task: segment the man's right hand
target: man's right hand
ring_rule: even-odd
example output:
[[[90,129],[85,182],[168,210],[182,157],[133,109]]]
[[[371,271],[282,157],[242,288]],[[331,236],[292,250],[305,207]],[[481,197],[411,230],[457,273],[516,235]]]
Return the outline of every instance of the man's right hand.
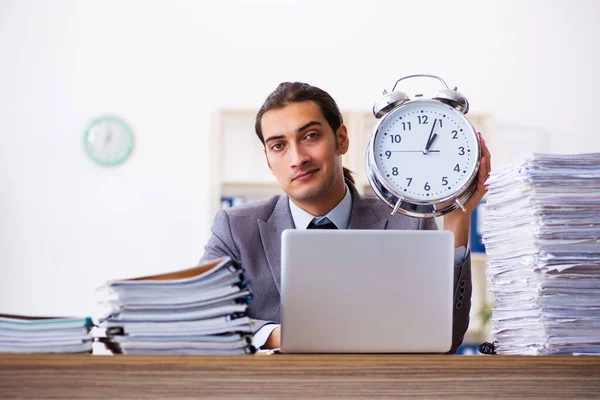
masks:
[[[280,336],[281,328],[277,326],[271,333],[267,340],[263,346],[261,346],[261,349],[268,349],[279,348],[280,346]]]

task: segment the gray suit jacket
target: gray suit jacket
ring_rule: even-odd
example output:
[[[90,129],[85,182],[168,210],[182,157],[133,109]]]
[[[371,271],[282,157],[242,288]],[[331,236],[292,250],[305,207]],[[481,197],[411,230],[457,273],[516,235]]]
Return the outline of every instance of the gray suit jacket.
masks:
[[[288,195],[277,195],[264,200],[219,211],[216,215],[212,229],[212,235],[207,244],[200,262],[205,262],[226,255],[240,263],[244,268],[246,278],[252,281],[251,287],[255,296],[249,308],[249,316],[255,320],[255,332],[268,322],[280,323],[280,287],[281,235],[284,229],[295,229],[289,206]],[[352,210],[348,229],[423,229],[436,230],[437,226],[433,218],[421,219],[413,218],[398,214],[391,216],[389,207],[380,200],[361,196],[350,182],[346,181],[352,196]],[[470,264],[470,253],[462,265],[455,267],[454,278],[453,336],[451,353],[454,353],[462,341],[468,326],[472,290]]]

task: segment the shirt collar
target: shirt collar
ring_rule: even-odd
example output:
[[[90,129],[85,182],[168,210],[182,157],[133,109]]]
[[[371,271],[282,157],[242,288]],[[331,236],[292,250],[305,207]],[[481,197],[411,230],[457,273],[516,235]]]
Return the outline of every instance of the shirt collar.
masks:
[[[288,201],[294,224],[297,229],[305,229],[315,217],[321,218],[326,217],[336,225],[338,229],[347,229],[350,219],[352,207],[352,197],[350,191],[346,184],[345,191],[345,196],[329,213],[324,216],[314,216],[299,207],[290,199]]]

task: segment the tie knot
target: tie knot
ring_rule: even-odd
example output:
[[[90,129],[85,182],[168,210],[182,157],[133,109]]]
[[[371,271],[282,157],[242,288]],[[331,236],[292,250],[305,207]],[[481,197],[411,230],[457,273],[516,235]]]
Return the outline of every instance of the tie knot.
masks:
[[[310,223],[307,228],[308,229],[338,229],[336,225],[330,220],[326,217],[321,218],[317,218],[315,217]]]

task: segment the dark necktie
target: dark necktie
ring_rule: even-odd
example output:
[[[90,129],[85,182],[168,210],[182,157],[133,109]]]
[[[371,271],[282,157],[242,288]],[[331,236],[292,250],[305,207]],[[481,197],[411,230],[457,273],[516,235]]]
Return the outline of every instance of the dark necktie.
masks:
[[[325,217],[319,220],[318,218],[314,218],[310,223],[307,228],[308,229],[338,229],[337,227],[332,221]]]

